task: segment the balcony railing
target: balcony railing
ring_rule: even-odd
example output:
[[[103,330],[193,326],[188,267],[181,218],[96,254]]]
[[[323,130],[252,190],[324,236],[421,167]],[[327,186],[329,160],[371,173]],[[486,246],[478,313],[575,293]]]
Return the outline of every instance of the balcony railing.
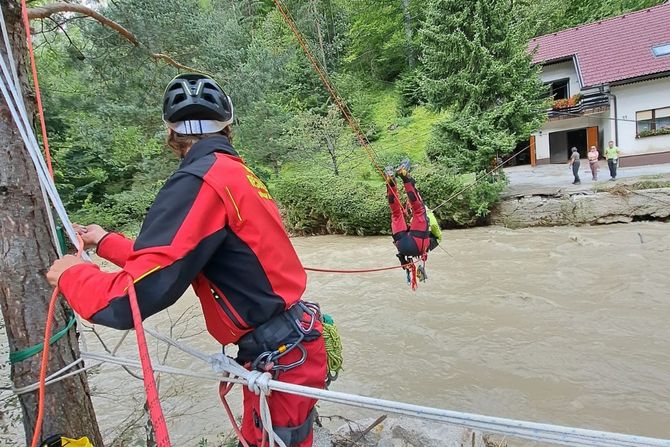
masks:
[[[586,94],[580,95],[577,101],[575,101],[575,105],[568,105],[562,104],[558,101],[554,102],[554,107],[548,111],[548,116],[550,120],[554,120],[567,119],[581,116],[587,113],[594,113],[609,110],[609,98],[607,94],[599,93]]]

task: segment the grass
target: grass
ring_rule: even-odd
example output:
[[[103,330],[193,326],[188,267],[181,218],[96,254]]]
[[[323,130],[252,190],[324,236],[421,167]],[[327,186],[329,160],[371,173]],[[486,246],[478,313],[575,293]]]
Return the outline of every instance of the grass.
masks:
[[[420,163],[426,160],[426,146],[431,136],[432,127],[436,122],[444,117],[446,113],[435,113],[422,106],[416,107],[409,116],[402,117],[397,114],[399,97],[392,87],[382,87],[369,91],[366,96],[372,105],[372,119],[379,131],[379,138],[370,144],[377,155],[382,166],[397,163],[404,157],[408,157],[415,163]],[[354,156],[354,160],[360,161],[354,169],[355,175],[365,182],[382,185],[383,181],[381,177],[367,157],[363,148],[359,148],[360,153]],[[304,169],[304,163],[289,162],[282,167],[282,174],[290,175]],[[322,165],[327,164],[328,160],[326,153],[313,156],[320,160]]]
[[[416,107],[408,117],[399,117],[397,113],[398,97],[394,90],[388,89],[378,92],[378,101],[374,104],[372,116],[375,123],[380,130],[380,137],[371,146],[382,156],[405,155],[414,160],[420,161],[425,159],[425,148],[431,136],[432,125],[446,115],[442,113],[435,113],[422,106]]]
[[[409,116],[403,117],[397,114],[399,97],[393,88],[378,89],[369,95],[372,106],[372,119],[379,132],[378,138],[370,144],[377,156],[382,167],[387,164],[395,164],[407,156],[415,163],[420,163],[426,160],[426,146],[431,136],[433,124],[445,116],[441,113],[435,113],[422,106],[416,107]],[[356,172],[361,179],[368,182],[381,185],[383,181],[372,164],[368,161],[357,168]]]

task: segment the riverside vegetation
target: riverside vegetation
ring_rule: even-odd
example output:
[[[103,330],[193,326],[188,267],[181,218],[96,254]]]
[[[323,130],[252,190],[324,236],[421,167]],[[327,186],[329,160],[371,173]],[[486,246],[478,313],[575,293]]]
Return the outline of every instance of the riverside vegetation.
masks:
[[[546,93],[525,51],[527,40],[532,36],[660,3],[656,1],[582,1],[500,2],[443,0],[417,1],[294,0],[286,2],[311,47],[364,129],[382,165],[396,163],[408,155],[418,166],[416,175],[427,203],[433,206],[455,195],[436,215],[444,226],[468,226],[484,221],[504,185],[504,180],[483,176],[494,156],[510,153],[544,119]],[[289,230],[304,233],[380,234],[388,231],[383,181],[353,137],[272,4],[269,0],[120,0],[99,8],[103,14],[127,27],[150,50],[169,54],[182,63],[210,72],[225,86],[236,104],[235,146],[270,188],[284,212]],[[177,73],[175,68],[150,60],[144,49],[131,47],[114,32],[77,16],[61,16],[37,29],[38,58],[56,166],[57,184],[74,219],[134,233],[158,189],[177,163],[163,147],[159,103],[165,81]]]

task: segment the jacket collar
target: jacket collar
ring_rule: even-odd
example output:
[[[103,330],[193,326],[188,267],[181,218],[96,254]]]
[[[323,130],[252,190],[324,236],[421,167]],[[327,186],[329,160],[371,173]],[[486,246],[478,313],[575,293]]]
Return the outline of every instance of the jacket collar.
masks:
[[[235,149],[232,146],[226,136],[221,135],[221,136],[208,137],[194,144],[183,159],[181,163],[180,167],[185,167],[196,160],[215,152],[219,152],[237,157],[239,156]]]

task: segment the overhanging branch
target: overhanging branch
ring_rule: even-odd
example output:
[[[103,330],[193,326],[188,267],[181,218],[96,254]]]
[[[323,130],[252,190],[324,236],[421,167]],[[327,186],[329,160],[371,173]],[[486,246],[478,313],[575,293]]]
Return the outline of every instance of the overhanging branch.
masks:
[[[178,62],[168,55],[161,53],[154,53],[148,50],[148,48],[140,42],[134,34],[118,23],[106,17],[92,9],[83,5],[70,3],[60,2],[28,9],[28,15],[31,20],[49,18],[55,14],[70,12],[82,14],[91,18],[97,21],[102,25],[115,31],[134,46],[146,50],[151,58],[162,61],[179,69],[186,71],[208,74],[202,70],[187,66]]]

